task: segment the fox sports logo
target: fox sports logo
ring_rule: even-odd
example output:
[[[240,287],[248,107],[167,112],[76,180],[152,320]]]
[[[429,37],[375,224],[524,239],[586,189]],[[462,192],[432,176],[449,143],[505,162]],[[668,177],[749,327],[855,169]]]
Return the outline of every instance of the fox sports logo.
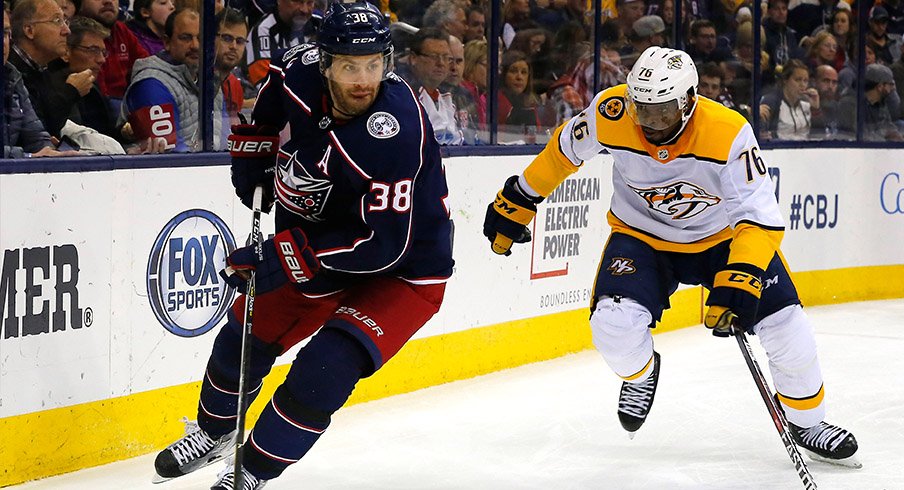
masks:
[[[184,337],[192,337],[204,334],[220,322],[231,305],[236,292],[227,286],[217,273],[225,265],[225,259],[236,247],[233,235],[222,219],[210,211],[194,209],[182,212],[167,223],[157,237],[150,253],[147,270],[147,289],[150,305],[158,321],[173,334]]]

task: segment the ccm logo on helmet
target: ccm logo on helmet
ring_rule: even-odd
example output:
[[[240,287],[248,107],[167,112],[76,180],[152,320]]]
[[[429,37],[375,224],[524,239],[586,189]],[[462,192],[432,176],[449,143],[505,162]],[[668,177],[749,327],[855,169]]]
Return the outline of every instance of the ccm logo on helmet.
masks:
[[[376,41],[376,37],[372,37],[370,38],[362,38],[354,39],[352,40],[352,44],[362,44],[374,42]]]
[[[284,259],[284,263],[291,278],[296,282],[304,282],[308,281],[309,277],[302,268],[296,255],[297,255],[294,245],[291,241],[279,241],[278,245]]]

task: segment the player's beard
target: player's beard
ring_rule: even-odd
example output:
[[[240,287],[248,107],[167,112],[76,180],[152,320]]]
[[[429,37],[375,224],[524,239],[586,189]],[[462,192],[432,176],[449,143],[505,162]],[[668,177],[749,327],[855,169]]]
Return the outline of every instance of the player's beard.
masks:
[[[373,104],[380,86],[371,87],[364,85],[360,85],[340,84],[328,78],[328,81],[333,108],[339,112],[339,116],[343,118],[351,118],[365,113]],[[368,97],[353,97],[352,93],[363,92],[369,91]]]

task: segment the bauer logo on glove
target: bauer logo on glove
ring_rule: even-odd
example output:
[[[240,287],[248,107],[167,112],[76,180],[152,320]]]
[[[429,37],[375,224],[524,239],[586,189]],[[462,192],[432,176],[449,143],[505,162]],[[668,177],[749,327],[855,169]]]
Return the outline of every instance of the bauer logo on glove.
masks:
[[[247,288],[247,281],[250,277],[249,271],[255,271],[255,285],[257,294],[262,294],[279,288],[288,282],[297,283],[306,282],[316,275],[320,268],[320,263],[310,246],[303,231],[296,227],[279,233],[273,238],[260,243],[259,248],[252,246],[237,249],[227,257],[227,267],[219,273],[229,285],[241,291]]]

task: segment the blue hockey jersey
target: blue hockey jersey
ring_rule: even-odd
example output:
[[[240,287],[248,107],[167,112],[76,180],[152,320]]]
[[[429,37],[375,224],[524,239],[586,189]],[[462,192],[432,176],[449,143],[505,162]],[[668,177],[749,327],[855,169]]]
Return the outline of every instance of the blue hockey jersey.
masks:
[[[452,273],[452,224],[446,202],[448,191],[438,145],[427,117],[409,86],[393,73],[382,83],[374,103],[366,113],[344,122],[331,117],[328,92],[319,70],[319,52],[313,45],[305,44],[276,55],[271,61],[270,70],[263,84],[253,111],[253,124],[288,128],[291,138],[283,143],[278,156],[276,178],[276,228],[281,230],[297,226],[304,230],[322,264],[326,281],[314,281],[304,289],[313,292],[328,292],[363,275],[384,274],[397,276],[416,283],[444,282]]]

